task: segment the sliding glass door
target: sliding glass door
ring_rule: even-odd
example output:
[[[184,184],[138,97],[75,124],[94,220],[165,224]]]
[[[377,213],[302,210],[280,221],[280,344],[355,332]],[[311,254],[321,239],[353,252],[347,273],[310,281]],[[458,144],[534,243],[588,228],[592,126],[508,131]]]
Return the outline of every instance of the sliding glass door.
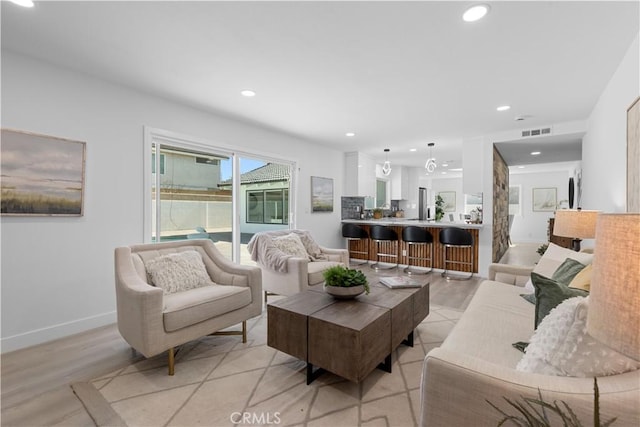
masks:
[[[147,199],[145,221],[149,233],[145,233],[145,240],[155,242],[188,239],[211,239],[219,250],[229,259],[246,264],[252,264],[246,245],[253,235],[259,231],[290,228],[292,215],[292,191],[294,164],[290,162],[213,147],[160,131],[148,130],[145,139],[146,143],[145,180]]]

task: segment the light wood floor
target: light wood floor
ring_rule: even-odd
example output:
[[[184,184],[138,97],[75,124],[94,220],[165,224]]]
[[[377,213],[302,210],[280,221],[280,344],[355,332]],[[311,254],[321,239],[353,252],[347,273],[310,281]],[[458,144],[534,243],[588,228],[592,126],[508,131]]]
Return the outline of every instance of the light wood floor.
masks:
[[[121,337],[115,325],[109,325],[79,334],[29,348],[1,355],[1,401],[2,414],[1,425],[6,426],[91,426],[95,425],[68,385],[73,382],[86,381],[128,365],[140,358]],[[483,278],[475,277],[468,281],[446,281],[436,272],[428,276],[431,284],[430,297],[432,303],[458,309],[465,309]],[[506,260],[512,264],[530,265],[537,261],[537,257],[529,253],[536,250],[537,244],[520,245],[516,244],[507,253],[502,262]],[[367,272],[367,276],[374,277],[371,272]]]

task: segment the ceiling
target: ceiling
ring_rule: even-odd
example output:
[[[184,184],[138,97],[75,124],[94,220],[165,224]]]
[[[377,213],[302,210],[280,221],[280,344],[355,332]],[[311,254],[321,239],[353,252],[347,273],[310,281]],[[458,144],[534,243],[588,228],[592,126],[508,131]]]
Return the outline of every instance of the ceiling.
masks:
[[[255,124],[346,151],[362,151],[383,162],[383,148],[390,148],[389,160],[398,165],[423,166],[428,152],[427,143],[435,142],[434,156],[459,169],[463,138],[586,119],[639,30],[639,2],[586,1],[490,2],[491,12],[481,21],[467,24],[460,17],[470,2],[204,2],[38,2],[29,10],[3,1],[1,7],[2,48],[16,51],[214,113]],[[555,147],[564,150],[579,144],[580,135],[548,145],[546,154]],[[242,89],[252,89],[258,94],[250,99],[240,95]],[[507,103],[512,109],[497,113],[496,107]],[[520,147],[527,156],[533,145]],[[514,121],[515,116],[526,116],[525,121]],[[356,132],[355,137],[346,137],[345,132]]]

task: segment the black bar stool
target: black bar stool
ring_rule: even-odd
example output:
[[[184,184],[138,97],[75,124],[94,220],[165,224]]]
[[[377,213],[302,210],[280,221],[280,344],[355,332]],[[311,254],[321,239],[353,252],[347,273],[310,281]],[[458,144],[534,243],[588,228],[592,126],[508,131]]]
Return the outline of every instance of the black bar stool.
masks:
[[[402,229],[402,240],[407,243],[407,262],[408,266],[403,271],[409,275],[414,274],[425,274],[430,273],[433,269],[433,237],[430,232],[423,228],[415,226],[408,226]],[[415,246],[422,247],[429,247],[429,257],[413,256],[411,248]],[[418,270],[412,267],[411,260],[429,261],[430,265],[428,270]]]
[[[439,238],[440,242],[443,246],[443,268],[442,277],[444,277],[448,280],[469,280],[473,275],[474,254],[473,247],[473,237],[469,231],[459,228],[452,227],[442,229],[439,234]],[[447,275],[447,264],[456,264],[469,265],[472,273],[467,277],[456,277]],[[451,260],[447,258],[448,249],[458,248],[469,249],[471,256],[471,262]]]
[[[370,229],[370,237],[375,243],[376,259],[376,263],[370,265],[374,270],[397,268],[398,266],[398,233],[391,228],[379,225],[372,225]],[[388,253],[380,252],[380,244],[385,242],[395,242],[395,253]],[[381,255],[387,257],[392,257],[396,258],[396,264],[389,267],[381,267],[379,259]]]
[[[369,236],[366,230],[356,224],[346,223],[342,227],[342,236],[346,238],[347,248],[349,252],[350,262],[354,264],[364,264],[368,262],[369,254]],[[365,251],[353,250],[351,248],[351,242],[363,242],[366,249]],[[351,261],[353,254],[365,255],[365,259],[358,258],[353,258],[358,261]]]

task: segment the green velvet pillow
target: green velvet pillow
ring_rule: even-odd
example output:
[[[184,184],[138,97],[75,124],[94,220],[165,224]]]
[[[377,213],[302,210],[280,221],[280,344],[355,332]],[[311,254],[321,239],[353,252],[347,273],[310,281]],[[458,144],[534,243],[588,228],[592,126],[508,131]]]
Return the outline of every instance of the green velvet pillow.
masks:
[[[554,281],[565,285],[569,285],[576,275],[586,267],[585,265],[575,260],[570,258],[566,258],[564,262],[559,266],[553,274],[551,278]],[[521,294],[519,295],[532,304],[536,304],[536,296],[534,292],[530,294]]]
[[[571,282],[576,275],[586,267],[585,265],[575,260],[570,258],[566,258],[564,262],[558,267],[551,277],[551,279],[557,282],[567,285]]]
[[[531,275],[532,281],[535,288],[536,303],[535,312],[535,320],[534,325],[536,329],[539,324],[550,311],[566,299],[577,296],[586,296],[590,294],[584,290],[570,288],[566,285],[532,272]]]

